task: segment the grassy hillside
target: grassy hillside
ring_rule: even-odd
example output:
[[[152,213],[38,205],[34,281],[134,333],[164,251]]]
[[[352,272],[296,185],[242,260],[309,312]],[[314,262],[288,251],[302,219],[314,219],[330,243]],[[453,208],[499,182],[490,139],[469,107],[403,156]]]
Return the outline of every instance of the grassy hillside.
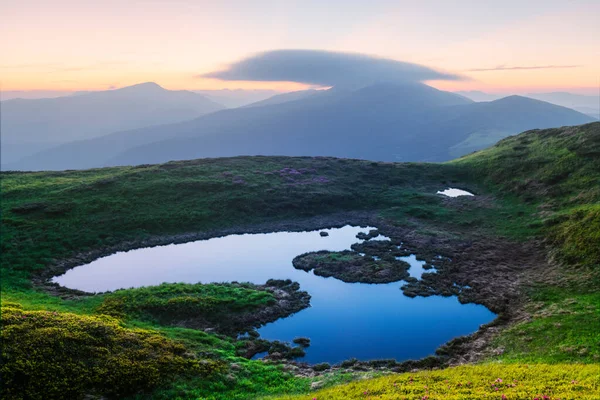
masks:
[[[584,266],[597,269],[600,256],[600,205],[600,123],[591,123],[584,126],[530,131],[501,141],[494,147],[454,161],[454,165],[466,166],[471,170],[477,180],[485,182],[488,186],[517,195],[525,202],[535,204],[539,209],[538,216],[549,228],[547,236],[556,248],[555,255],[566,264]]]
[[[522,373],[531,384],[523,393],[532,394],[544,383],[553,390],[553,397],[574,398],[572,393],[596,393],[587,378],[600,361],[600,295],[596,290],[600,277],[600,122],[579,127],[533,131],[503,140],[496,147],[444,164],[404,164],[328,158],[242,157],[80,171],[25,173],[1,173],[2,211],[1,247],[3,368],[20,372],[2,389],[13,398],[24,379],[35,379],[40,385],[20,397],[43,398],[48,388],[41,384],[59,371],[52,352],[71,347],[77,351],[61,353],[61,374],[71,377],[52,388],[59,393],[67,386],[74,386],[72,398],[81,398],[87,394],[115,395],[108,388],[83,378],[82,359],[99,366],[103,381],[119,380],[122,370],[102,367],[117,361],[107,357],[107,352],[121,352],[122,337],[135,337],[135,356],[125,356],[131,367],[142,368],[139,382],[125,394],[166,398],[249,399],[271,394],[308,393],[312,380],[326,386],[355,378],[357,373],[340,371],[313,378],[294,377],[280,366],[251,361],[239,356],[246,344],[234,338],[170,325],[171,312],[227,314],[252,311],[272,303],[272,297],[259,287],[237,287],[213,285],[167,285],[94,295],[65,291],[41,284],[49,277],[67,268],[112,252],[148,245],[210,237],[217,234],[290,228],[288,222],[323,216],[335,221],[335,213],[374,209],[386,223],[410,228],[424,237],[523,243],[545,242],[552,262],[520,288],[526,300],[516,305],[509,324],[489,341],[486,362],[501,362],[503,379]],[[435,192],[448,186],[465,187],[479,195],[473,200],[448,201]],[[468,370],[479,387],[499,374],[495,363]],[[582,386],[547,383],[567,369]],[[22,337],[29,343],[40,343],[45,350],[36,353],[35,364],[29,363]],[[351,386],[369,392],[401,374],[378,381],[362,381]],[[215,367],[202,373],[183,373],[179,367],[187,363]],[[526,374],[523,363],[542,363],[539,379]],[[334,398],[347,389],[340,388],[324,393],[317,398]],[[571,363],[588,364],[578,376]],[[444,376],[453,382],[457,374],[449,369]],[[105,332],[104,336],[89,335],[95,328]]]
[[[524,307],[528,316],[525,321],[516,323],[496,336],[491,343],[497,352],[486,363],[437,371],[396,375],[372,380],[360,381],[304,395],[277,398],[282,399],[345,399],[349,398],[412,399],[462,399],[485,398],[510,399],[593,399],[600,397],[600,355],[597,350],[600,345],[600,294],[597,290],[600,280],[600,122],[583,126],[531,131],[502,140],[497,145],[454,161],[450,165],[467,168],[471,178],[493,192],[516,196],[522,203],[531,205],[535,210],[533,220],[542,227],[537,236],[545,240],[554,263],[560,266],[560,272],[551,271],[528,290],[529,300]],[[510,224],[521,224],[521,219]]]

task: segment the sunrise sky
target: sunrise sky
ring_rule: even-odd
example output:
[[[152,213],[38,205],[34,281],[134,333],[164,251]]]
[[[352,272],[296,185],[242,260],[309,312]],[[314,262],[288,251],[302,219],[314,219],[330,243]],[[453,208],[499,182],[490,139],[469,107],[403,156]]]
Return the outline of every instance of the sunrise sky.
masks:
[[[535,92],[560,90],[597,95],[600,82],[600,0],[509,0],[499,1],[477,0],[364,1],[280,0],[209,0],[117,0],[92,1],[82,0],[0,0],[0,50],[0,78],[3,90],[100,90],[151,81],[171,89],[268,88],[282,90],[300,89],[305,86],[299,83],[226,81],[197,77],[203,74],[222,69],[228,64],[260,52],[281,49],[307,49],[362,53],[420,64],[442,71],[467,76],[467,80],[428,82],[434,86],[447,90],[480,90],[490,92]]]

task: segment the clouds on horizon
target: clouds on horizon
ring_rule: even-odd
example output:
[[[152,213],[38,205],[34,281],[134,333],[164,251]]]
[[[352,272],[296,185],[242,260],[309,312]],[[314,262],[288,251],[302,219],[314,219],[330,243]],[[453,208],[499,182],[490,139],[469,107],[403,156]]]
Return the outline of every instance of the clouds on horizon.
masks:
[[[223,70],[197,75],[200,78],[210,78],[228,81],[255,81],[270,82],[283,81],[322,86],[348,86],[365,85],[381,82],[414,83],[430,80],[467,80],[468,78],[455,74],[441,72],[422,65],[361,54],[336,52],[317,50],[275,50],[257,54],[246,58],[232,64]]]
[[[555,65],[533,66],[515,66],[511,67],[503,65],[498,65],[500,66],[489,68],[481,68],[469,69],[468,72],[476,72],[499,71],[524,70],[552,69],[578,68],[582,65]]]

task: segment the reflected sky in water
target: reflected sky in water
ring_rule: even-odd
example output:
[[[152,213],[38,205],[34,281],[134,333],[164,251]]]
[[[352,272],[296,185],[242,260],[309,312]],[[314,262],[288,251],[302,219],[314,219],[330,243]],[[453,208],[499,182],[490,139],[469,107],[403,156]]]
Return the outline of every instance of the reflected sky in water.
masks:
[[[348,284],[333,278],[325,278],[293,268],[291,261],[296,256],[305,252],[322,250],[341,251],[360,241],[356,237],[357,232],[367,232],[373,228],[347,227],[326,230],[330,235],[322,238],[317,231],[234,235],[189,243],[140,249],[114,254],[68,271],[53,281],[67,287],[94,292],[160,284],[164,282],[244,282],[263,283],[270,279],[291,279],[300,283],[302,289],[312,294],[311,307],[292,316],[266,325],[259,330],[263,338],[290,341],[295,337],[306,336],[312,339],[304,360],[310,362],[337,362],[354,357],[361,359],[394,358],[400,360],[419,358],[432,354],[437,347],[454,337],[470,333],[494,318],[494,314],[481,305],[461,305],[455,297],[407,298],[400,290],[401,282],[386,284]],[[423,263],[410,256],[401,258],[411,264],[410,276],[421,277]]]

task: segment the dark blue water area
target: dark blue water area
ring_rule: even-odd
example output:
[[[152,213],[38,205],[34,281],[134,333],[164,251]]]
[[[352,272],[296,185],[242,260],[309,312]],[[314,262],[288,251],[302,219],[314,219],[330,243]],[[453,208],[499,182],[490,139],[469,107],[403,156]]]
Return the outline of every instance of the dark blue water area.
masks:
[[[366,360],[392,358],[399,361],[420,358],[434,353],[435,349],[452,338],[476,331],[480,325],[491,321],[496,316],[483,306],[470,304],[463,305],[454,297],[407,298],[400,290],[401,282],[386,284],[348,284],[333,278],[325,278],[293,268],[291,261],[296,256],[305,252],[323,250],[339,251],[349,249],[352,243],[362,242],[355,237],[358,232],[367,232],[373,228],[347,227],[326,230],[330,235],[322,238],[317,231],[235,235],[181,244],[161,246],[116,253],[68,271],[53,280],[66,287],[93,292],[98,292],[159,284],[163,282],[244,282],[263,283],[270,279],[291,279],[300,283],[301,289],[311,293],[311,307],[291,316],[263,326],[259,332],[264,339],[291,341],[297,337],[310,337],[311,344],[302,360],[313,363],[322,362],[334,363],[351,358]],[[433,273],[422,269],[423,263],[411,256],[401,258],[411,264],[410,274],[418,279],[422,273]]]
[[[455,297],[447,298],[437,296],[426,298],[410,298],[403,296],[397,283],[379,285],[359,284],[346,284],[337,281],[329,283],[326,293],[318,292],[311,300],[312,307],[285,319],[264,326],[258,331],[263,338],[289,341],[299,336],[310,337],[311,343],[303,360],[313,363],[324,362],[334,363],[350,358],[367,359],[394,359],[398,360],[417,359],[433,354],[435,349],[452,338],[476,331],[481,324],[491,321],[495,316],[484,307],[470,304],[462,306]]]

